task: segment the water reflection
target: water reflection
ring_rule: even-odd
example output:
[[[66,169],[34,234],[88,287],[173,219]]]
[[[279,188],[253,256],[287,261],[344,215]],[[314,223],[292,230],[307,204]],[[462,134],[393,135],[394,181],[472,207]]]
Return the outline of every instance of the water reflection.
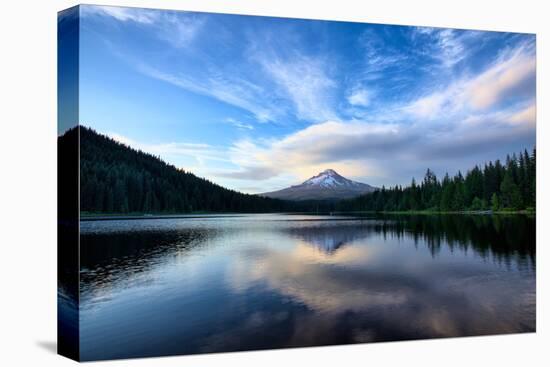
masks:
[[[242,350],[442,337],[535,331],[535,220],[526,217],[452,216],[385,216],[357,218],[305,217],[270,215],[214,219],[147,221],[130,223],[82,224],[81,327],[83,358],[91,359]]]
[[[359,220],[347,221],[332,221],[328,221],[312,223],[306,222],[300,223],[301,225],[290,226],[282,229],[283,231],[291,236],[299,239],[308,245],[316,248],[328,254],[334,254],[341,248],[354,241],[363,239],[376,234],[375,228],[379,222],[375,220],[367,220],[363,221]]]
[[[81,289],[80,298],[84,300],[93,299],[93,303],[102,302],[110,298],[116,287],[128,288],[140,285],[153,284],[155,277],[150,276],[154,273],[156,267],[160,267],[172,258],[185,255],[194,248],[208,243],[206,239],[211,239],[216,235],[216,231],[210,231],[193,229],[188,231],[129,231],[88,236],[81,236],[81,268],[80,277]]]

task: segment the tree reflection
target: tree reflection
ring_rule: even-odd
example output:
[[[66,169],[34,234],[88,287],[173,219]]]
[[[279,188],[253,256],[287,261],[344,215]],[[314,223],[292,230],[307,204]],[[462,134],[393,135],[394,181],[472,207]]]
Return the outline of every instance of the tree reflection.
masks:
[[[381,235],[385,241],[389,238],[405,239],[412,238],[416,247],[421,243],[425,244],[434,258],[441,251],[442,246],[446,246],[452,251],[460,251],[464,253],[471,251],[485,259],[493,259],[498,262],[510,265],[513,261],[519,266],[535,266],[536,262],[535,229],[535,219],[527,216],[451,215],[388,215],[371,218],[365,218],[348,221],[336,221],[329,223],[294,226],[282,230],[293,236],[298,237],[310,245],[328,254],[333,254],[343,247],[353,242],[374,236]]]

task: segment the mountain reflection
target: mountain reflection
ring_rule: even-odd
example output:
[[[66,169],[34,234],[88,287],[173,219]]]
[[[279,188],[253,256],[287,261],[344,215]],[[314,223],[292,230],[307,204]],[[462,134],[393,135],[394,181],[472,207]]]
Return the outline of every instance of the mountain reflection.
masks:
[[[356,221],[330,221],[320,224],[316,223],[305,225],[284,228],[283,231],[293,237],[301,239],[309,245],[318,249],[328,254],[333,254],[341,248],[355,241],[364,239],[375,234],[372,221],[363,223]]]

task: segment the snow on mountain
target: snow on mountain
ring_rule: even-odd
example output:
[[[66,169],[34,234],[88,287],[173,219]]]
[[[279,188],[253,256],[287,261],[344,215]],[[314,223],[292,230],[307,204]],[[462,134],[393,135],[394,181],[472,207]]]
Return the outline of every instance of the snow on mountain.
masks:
[[[331,169],[328,169],[305,181],[302,185],[316,185],[327,188],[334,187],[351,186],[364,185],[351,180],[347,179],[340,175],[335,171]]]
[[[340,175],[335,171],[331,169],[327,169],[303,182],[302,184],[297,185],[277,191],[260,194],[262,196],[290,200],[335,200],[351,198],[374,191],[378,188],[366,184],[350,180]]]

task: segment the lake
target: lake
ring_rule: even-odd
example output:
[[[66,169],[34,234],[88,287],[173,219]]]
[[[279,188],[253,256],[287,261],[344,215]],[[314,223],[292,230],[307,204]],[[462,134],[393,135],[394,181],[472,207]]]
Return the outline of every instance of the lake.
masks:
[[[536,294],[535,219],[524,216],[454,215],[428,216],[397,215],[341,216],[264,214],[132,220],[81,221],[80,328],[81,359],[87,360],[249,350],[528,332],[535,332]]]

